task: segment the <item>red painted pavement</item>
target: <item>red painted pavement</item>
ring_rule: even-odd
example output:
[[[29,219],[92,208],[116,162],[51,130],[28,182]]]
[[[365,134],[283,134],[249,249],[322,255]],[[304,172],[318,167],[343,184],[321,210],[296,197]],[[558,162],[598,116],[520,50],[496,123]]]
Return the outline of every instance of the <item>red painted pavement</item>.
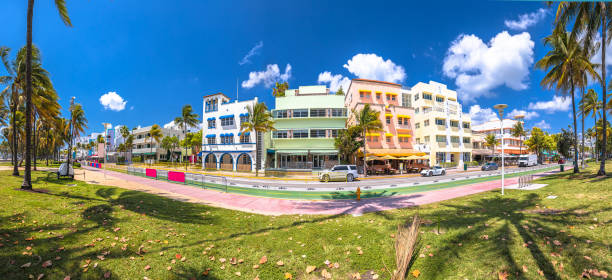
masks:
[[[297,214],[322,214],[326,215],[345,214],[357,214],[422,205],[446,200],[501,188],[501,180],[491,181],[462,186],[422,192],[405,195],[365,199],[360,201],[350,200],[301,200],[270,198],[227,193],[199,188],[186,185],[180,185],[163,181],[159,181],[112,171],[105,171],[110,175],[125,180],[145,185],[171,193],[178,194],[202,201],[209,205],[248,212],[270,215]],[[505,179],[505,185],[518,184],[518,177]],[[556,171],[539,173],[533,177],[538,177],[556,173]],[[94,171],[101,171],[98,169],[88,169]]]

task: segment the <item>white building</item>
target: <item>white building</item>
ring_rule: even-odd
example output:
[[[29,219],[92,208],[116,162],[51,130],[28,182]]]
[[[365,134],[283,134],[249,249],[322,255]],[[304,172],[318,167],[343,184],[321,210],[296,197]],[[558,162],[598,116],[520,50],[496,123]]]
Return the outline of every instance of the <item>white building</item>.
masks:
[[[241,133],[241,123],[246,121],[248,117],[247,105],[253,107],[257,102],[257,98],[251,100],[230,102],[230,98],[222,93],[208,95],[203,97],[204,108],[203,113],[203,127],[202,156],[203,168],[217,170],[240,171],[255,171],[256,155],[255,133]],[[263,153],[259,151],[260,157]]]
[[[150,137],[150,131],[153,126],[149,126],[136,129],[131,132],[134,136],[132,151],[132,157],[138,156],[142,157],[143,161],[152,161],[154,157],[156,160],[170,160],[170,156],[167,150],[160,147],[160,143]],[[162,133],[160,140],[167,136],[172,137],[174,136],[180,139],[184,139],[184,136],[180,130],[177,130],[165,128],[160,128]],[[178,152],[181,150],[179,148],[173,152]]]
[[[518,121],[510,119],[503,119],[503,134],[504,154],[511,155],[528,154],[529,152],[523,142],[529,137],[514,137],[511,132],[513,127],[515,126]],[[499,119],[494,119],[479,125],[474,125],[472,128],[474,132],[479,133],[486,135],[492,134],[496,136],[497,139],[501,139],[500,136],[500,128],[502,124]],[[495,154],[500,155],[502,148],[500,144],[495,147]]]

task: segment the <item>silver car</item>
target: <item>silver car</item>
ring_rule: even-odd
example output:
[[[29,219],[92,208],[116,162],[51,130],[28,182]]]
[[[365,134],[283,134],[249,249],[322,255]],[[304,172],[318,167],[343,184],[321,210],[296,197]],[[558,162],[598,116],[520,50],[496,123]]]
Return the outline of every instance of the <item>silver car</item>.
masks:
[[[446,174],[445,168],[438,166],[434,166],[434,167],[430,169],[426,169],[422,170],[420,174],[425,177],[429,177],[433,176],[444,175]]]
[[[351,182],[358,177],[358,174],[356,165],[335,165],[332,169],[324,170],[319,173],[319,180],[324,182],[335,181],[344,181]]]

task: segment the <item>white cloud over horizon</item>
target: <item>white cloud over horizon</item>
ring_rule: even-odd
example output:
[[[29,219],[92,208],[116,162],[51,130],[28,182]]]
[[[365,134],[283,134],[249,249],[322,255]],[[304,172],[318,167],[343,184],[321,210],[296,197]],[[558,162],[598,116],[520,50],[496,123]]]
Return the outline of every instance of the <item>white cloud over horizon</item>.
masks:
[[[482,108],[480,105],[476,104],[477,105],[472,105],[469,110],[469,114],[471,118],[472,124],[472,126],[477,125],[493,120],[499,120],[498,115],[497,113],[490,108]]]
[[[359,53],[350,58],[343,66],[348,72],[359,78],[376,80],[397,83],[403,82],[406,77],[406,73],[404,67],[395,63],[391,59],[386,59],[374,53],[367,54]],[[318,79],[318,84],[329,84],[330,91],[336,92],[341,85],[346,92],[351,79],[340,74],[333,74],[329,71],[324,71],[319,74]]]
[[[566,97],[558,96],[554,95],[552,100],[548,101],[539,101],[534,103],[530,102],[528,106],[528,110],[539,110],[544,111],[549,114],[556,113],[554,112],[568,111],[571,107],[571,97]]]
[[[493,89],[503,85],[514,90],[523,90],[528,88],[528,76],[533,62],[534,44],[529,33],[525,32],[511,36],[507,31],[502,31],[485,44],[482,39],[474,35],[461,34],[450,46],[444,59],[443,68],[443,74],[447,77],[454,79],[457,86],[459,96],[464,102],[469,103],[480,97],[489,97],[494,95]]]
[[[243,64],[251,63],[250,59],[251,57],[260,53],[261,48],[263,48],[263,41],[259,41],[238,63],[240,65],[245,65]]]
[[[262,83],[267,87],[271,87],[275,82],[282,81],[284,82],[289,80],[291,78],[291,74],[292,66],[289,64],[286,65],[284,73],[281,73],[278,64],[269,64],[264,71],[254,71],[249,73],[249,79],[241,82],[241,86],[248,89],[252,88],[261,83]]]
[[[546,130],[551,128],[551,127],[545,120],[541,120],[541,121],[536,123],[535,125],[534,123],[534,127],[537,127],[543,130]]]
[[[539,113],[538,113],[534,111],[529,111],[513,109],[509,114],[508,112],[508,117],[513,118],[518,115],[523,115],[525,120],[531,120],[531,119],[539,117]]]
[[[104,107],[105,110],[120,111],[124,110],[127,103],[124,99],[115,92],[109,92],[107,93],[102,95],[99,99],[100,104]]]
[[[329,71],[325,71],[325,72],[320,73],[318,77],[318,83],[321,84],[329,84],[329,87],[331,92],[336,92],[341,86],[345,92],[348,88],[350,84],[350,79],[339,74],[333,75]]]
[[[516,30],[524,30],[531,26],[536,24],[543,19],[548,15],[549,11],[543,8],[539,8],[537,11],[530,13],[519,15],[518,20],[505,20],[504,22],[505,26],[511,29]]]

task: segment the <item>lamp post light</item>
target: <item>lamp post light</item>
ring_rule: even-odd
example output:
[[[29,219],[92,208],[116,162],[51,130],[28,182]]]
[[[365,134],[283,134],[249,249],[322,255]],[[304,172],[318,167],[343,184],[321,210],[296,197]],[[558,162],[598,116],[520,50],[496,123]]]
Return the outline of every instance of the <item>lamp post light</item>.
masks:
[[[501,144],[502,149],[501,152],[502,165],[502,169],[501,176],[502,174],[501,187],[501,194],[504,195],[504,174],[505,170],[504,169],[505,165],[504,160],[504,145],[503,118],[503,113],[504,109],[508,107],[506,104],[498,104],[494,106],[493,107],[498,110],[500,120]]]

